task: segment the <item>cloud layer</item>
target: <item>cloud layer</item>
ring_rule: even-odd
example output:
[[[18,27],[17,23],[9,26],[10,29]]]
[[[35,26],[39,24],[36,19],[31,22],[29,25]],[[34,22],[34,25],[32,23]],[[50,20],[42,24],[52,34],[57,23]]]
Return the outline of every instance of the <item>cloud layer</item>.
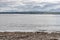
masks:
[[[60,12],[60,2],[59,4],[60,1],[58,0],[59,1],[55,0],[56,1],[52,0],[49,0],[51,1],[45,0],[46,1],[42,0],[41,1],[39,0],[0,0],[0,12],[20,12],[33,11],[47,11],[48,12],[49,11]]]

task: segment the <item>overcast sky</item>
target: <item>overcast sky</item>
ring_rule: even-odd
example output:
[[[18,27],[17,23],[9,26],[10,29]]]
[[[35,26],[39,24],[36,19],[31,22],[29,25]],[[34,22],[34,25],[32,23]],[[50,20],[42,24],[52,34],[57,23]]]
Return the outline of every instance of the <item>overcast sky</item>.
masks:
[[[53,11],[54,12],[60,12],[60,0],[0,0],[0,12],[20,12],[33,11],[46,11],[49,12],[47,11],[51,12]]]

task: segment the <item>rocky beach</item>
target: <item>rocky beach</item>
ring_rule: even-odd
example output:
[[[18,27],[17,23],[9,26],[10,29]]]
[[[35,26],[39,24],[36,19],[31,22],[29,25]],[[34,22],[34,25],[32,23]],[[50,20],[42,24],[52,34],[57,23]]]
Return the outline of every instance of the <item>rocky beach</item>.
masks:
[[[41,32],[0,32],[0,40],[60,40],[60,33],[56,33],[52,32],[53,33]]]

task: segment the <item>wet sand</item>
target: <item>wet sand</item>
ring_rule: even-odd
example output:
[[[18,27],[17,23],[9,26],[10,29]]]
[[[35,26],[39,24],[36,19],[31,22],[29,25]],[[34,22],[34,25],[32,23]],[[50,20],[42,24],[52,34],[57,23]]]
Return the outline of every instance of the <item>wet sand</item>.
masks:
[[[41,32],[0,32],[0,40],[60,40],[60,33],[56,33],[52,32],[53,33]]]

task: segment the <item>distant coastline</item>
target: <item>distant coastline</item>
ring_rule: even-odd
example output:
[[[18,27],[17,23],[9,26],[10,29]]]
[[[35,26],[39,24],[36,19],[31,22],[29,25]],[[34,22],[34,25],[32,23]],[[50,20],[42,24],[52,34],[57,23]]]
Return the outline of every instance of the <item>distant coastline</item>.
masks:
[[[60,12],[0,12],[0,14],[60,14]]]

